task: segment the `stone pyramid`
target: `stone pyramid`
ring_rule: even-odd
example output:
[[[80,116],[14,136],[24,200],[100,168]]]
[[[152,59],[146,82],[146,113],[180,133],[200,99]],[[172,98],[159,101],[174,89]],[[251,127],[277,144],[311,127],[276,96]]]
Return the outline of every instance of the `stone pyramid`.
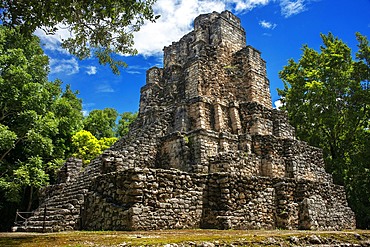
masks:
[[[295,139],[294,129],[289,124],[285,113],[272,108],[265,63],[259,51],[246,44],[245,32],[238,18],[228,11],[200,15],[194,21],[194,30],[164,49],[163,68],[153,67],[147,71],[146,85],[141,88],[139,117],[130,130],[129,134],[120,140],[83,170],[80,160],[70,159],[60,172],[60,183],[44,189],[42,204],[19,230],[29,231],[55,231],[77,229],[100,230],[138,230],[188,228],[247,229],[311,229],[334,230],[355,228],[355,217],[348,205],[343,187],[333,184],[331,175],[325,172],[322,151],[303,142]]]

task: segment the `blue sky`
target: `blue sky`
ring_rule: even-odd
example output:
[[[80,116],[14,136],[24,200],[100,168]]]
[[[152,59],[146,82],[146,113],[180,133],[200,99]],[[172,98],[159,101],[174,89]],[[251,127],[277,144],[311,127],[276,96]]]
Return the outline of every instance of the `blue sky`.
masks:
[[[298,60],[302,53],[301,49],[304,43],[318,51],[322,42],[319,34],[331,32],[341,39],[351,47],[353,52],[357,51],[357,42],[354,34],[358,31],[370,39],[370,0],[175,0],[157,0],[153,10],[162,17],[155,23],[148,23],[143,26],[141,31],[135,35],[135,46],[140,54],[133,57],[118,56],[130,66],[125,69],[121,70],[121,75],[117,76],[112,73],[109,67],[100,65],[94,57],[81,61],[70,55],[60,47],[60,40],[70,35],[66,29],[62,29],[52,36],[47,36],[39,30],[35,32],[41,39],[45,53],[50,57],[50,71],[49,80],[60,79],[66,84],[70,84],[73,90],[78,90],[83,103],[83,109],[85,114],[94,109],[114,108],[120,113],[127,111],[138,111],[140,89],[145,83],[146,70],[153,66],[162,66],[163,47],[171,44],[172,41],[177,41],[184,35],[192,30],[192,20],[200,14],[215,11],[219,12],[228,9],[239,17],[246,32],[247,45],[251,45],[262,52],[262,57],[267,63],[267,71],[270,82],[272,101],[276,102],[279,98],[276,89],[282,88],[283,84],[277,74],[287,63],[288,59],[292,58]]]

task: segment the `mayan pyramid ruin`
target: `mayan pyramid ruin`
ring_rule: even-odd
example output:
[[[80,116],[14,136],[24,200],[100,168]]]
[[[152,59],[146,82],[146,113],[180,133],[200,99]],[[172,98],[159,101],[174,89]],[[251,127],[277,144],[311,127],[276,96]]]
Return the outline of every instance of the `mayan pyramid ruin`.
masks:
[[[141,88],[140,108],[138,119],[131,127],[129,134],[116,143],[83,169],[81,160],[70,158],[59,172],[59,184],[43,188],[40,206],[34,213],[18,230],[47,232],[78,229],[93,230],[137,230],[203,228],[230,229],[294,229],[335,230],[355,228],[355,217],[348,205],[343,187],[333,184],[332,176],[324,171],[323,151],[297,139],[285,113],[272,108],[265,61],[261,57],[261,52],[246,44],[246,36],[239,19],[229,11],[199,15],[194,21],[194,29],[179,40],[164,48],[163,68],[154,67],[147,70],[146,85]]]

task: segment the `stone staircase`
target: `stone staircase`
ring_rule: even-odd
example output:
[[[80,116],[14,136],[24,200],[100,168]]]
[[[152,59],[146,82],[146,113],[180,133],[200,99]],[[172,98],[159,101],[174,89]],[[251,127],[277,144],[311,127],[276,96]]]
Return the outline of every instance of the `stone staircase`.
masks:
[[[130,168],[139,167],[149,163],[148,158],[155,157],[155,145],[159,136],[165,132],[169,116],[165,116],[159,121],[155,121],[151,124],[151,128],[143,130],[138,125],[138,129],[133,135],[128,134],[97,158],[92,161],[86,168],[82,169],[82,161],[71,157],[60,170],[58,176],[58,184],[52,185],[42,189],[40,197],[40,203],[38,208],[32,212],[32,216],[27,219],[22,225],[17,227],[16,231],[37,232],[52,232],[83,229],[85,224],[83,215],[86,197],[95,178],[105,173],[109,173]],[[141,146],[148,147],[147,151],[138,147]]]
[[[26,220],[23,225],[18,227],[16,231],[39,232],[51,232],[82,229],[82,214],[84,207],[85,196],[94,178],[100,174],[101,160],[98,158],[91,163],[84,171],[76,173],[75,176],[66,176],[68,181],[45,188],[43,192],[43,201],[37,209],[33,212],[32,216],[27,219]],[[72,158],[69,162],[71,163]]]

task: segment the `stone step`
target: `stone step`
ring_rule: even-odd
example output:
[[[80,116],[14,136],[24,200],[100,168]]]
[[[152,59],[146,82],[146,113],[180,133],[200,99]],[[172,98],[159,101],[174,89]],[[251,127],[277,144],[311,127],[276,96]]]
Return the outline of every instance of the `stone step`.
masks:
[[[84,194],[87,192],[87,188],[86,183],[85,184],[76,186],[77,185],[70,186],[68,184],[65,188],[56,190],[56,191],[50,193],[47,197],[47,198],[56,197],[54,196],[69,195],[80,194]]]
[[[47,210],[51,208],[63,208],[70,209],[79,207],[84,204],[84,200],[80,200],[73,198],[68,198],[64,199],[58,199],[54,200],[50,199],[46,204]],[[42,211],[43,211],[45,207],[45,203],[42,207],[42,209],[39,210]]]
[[[80,218],[79,214],[74,216],[70,216],[66,217],[62,216],[60,219],[56,220],[48,219],[50,218],[46,217],[45,220],[43,218],[39,219],[28,220],[27,222],[27,226],[42,226],[44,223],[45,221],[45,226],[65,225],[68,225],[75,224],[77,219],[78,221]]]
[[[94,178],[100,175],[100,168],[101,164],[100,160],[95,160],[89,167],[67,182],[57,185],[52,186],[48,192],[49,193],[40,206],[36,209],[31,217],[27,219],[24,225],[18,227],[17,231],[38,232],[49,232],[69,230],[75,229],[78,225],[80,218],[80,210],[81,206],[84,202],[84,196],[88,191],[88,189]],[[46,211],[44,210],[46,205]]]
[[[86,188],[69,188],[68,190],[60,191],[60,192],[55,194],[54,196],[58,196],[62,195],[65,196],[69,196],[79,194],[85,194],[87,190]]]
[[[64,217],[63,215],[57,214],[50,214],[46,216],[45,219],[46,221],[46,219],[52,221],[58,221],[63,219]],[[44,215],[35,215],[31,217],[27,220],[30,221],[43,221],[44,219]]]
[[[80,191],[76,191],[72,192],[72,191],[65,193],[62,192],[48,197],[45,199],[50,200],[54,200],[58,199],[61,200],[63,198],[70,198],[74,197],[77,198],[81,198],[81,196],[83,197],[85,193],[83,191],[79,190]]]
[[[86,188],[90,182],[91,181],[86,180],[85,181],[73,182],[71,182],[65,183],[63,188],[60,189],[63,190],[67,190],[71,188],[71,189],[80,188]]]
[[[78,190],[81,189],[87,189],[91,182],[92,181],[83,181],[85,182],[77,183],[68,183],[64,185],[64,187],[59,190],[61,191]]]
[[[46,201],[55,201],[68,200],[75,199],[79,200],[83,200],[84,196],[84,195],[86,191],[81,191],[82,190],[78,191],[65,193],[61,193],[63,192],[47,197],[45,200]]]
[[[62,208],[50,208],[49,206],[49,210],[47,207],[46,213],[47,217],[49,215],[61,214],[60,215],[70,214],[71,212],[71,210],[70,209]],[[45,212],[44,213],[44,209],[41,209],[34,212],[34,216],[32,216],[29,218],[36,216],[43,216]]]
[[[54,220],[46,220],[45,218],[45,221],[41,220],[40,221],[32,220],[28,221],[27,223],[27,227],[33,227],[46,225],[44,226],[51,226],[60,224],[60,221]]]
[[[47,232],[54,231],[69,230],[78,229],[75,227],[77,227],[79,223],[80,217],[79,215],[71,215],[63,216],[61,215],[59,219],[55,219],[57,218],[55,216],[51,217],[50,216],[45,218],[41,217],[37,218],[32,218],[28,220],[27,221],[24,225],[20,227],[17,231],[34,231],[38,232],[42,231],[43,227],[47,228]]]
[[[83,202],[84,197],[83,193],[77,193],[73,194],[67,194],[63,195],[63,194],[59,196],[55,196],[51,198],[47,199],[50,201],[64,201],[77,200],[81,201],[82,200]]]
[[[44,215],[36,215],[31,217],[27,219],[27,222],[38,222],[49,221],[58,222],[68,220],[74,220],[80,218],[80,213],[79,211],[77,212],[72,212],[69,214],[52,214],[46,215],[44,218]]]
[[[49,203],[46,208],[46,212],[49,213],[63,212],[67,212],[74,209],[79,208],[80,208],[80,205],[74,205],[66,201],[64,205],[63,202],[54,202],[56,203],[49,202]],[[44,209],[44,207],[39,210],[35,211],[34,214],[44,214],[45,207]]]
[[[84,185],[84,187],[80,186],[82,187],[68,187],[61,189],[58,191],[49,196],[50,197],[56,195],[74,194],[78,193],[82,193],[87,189]]]

